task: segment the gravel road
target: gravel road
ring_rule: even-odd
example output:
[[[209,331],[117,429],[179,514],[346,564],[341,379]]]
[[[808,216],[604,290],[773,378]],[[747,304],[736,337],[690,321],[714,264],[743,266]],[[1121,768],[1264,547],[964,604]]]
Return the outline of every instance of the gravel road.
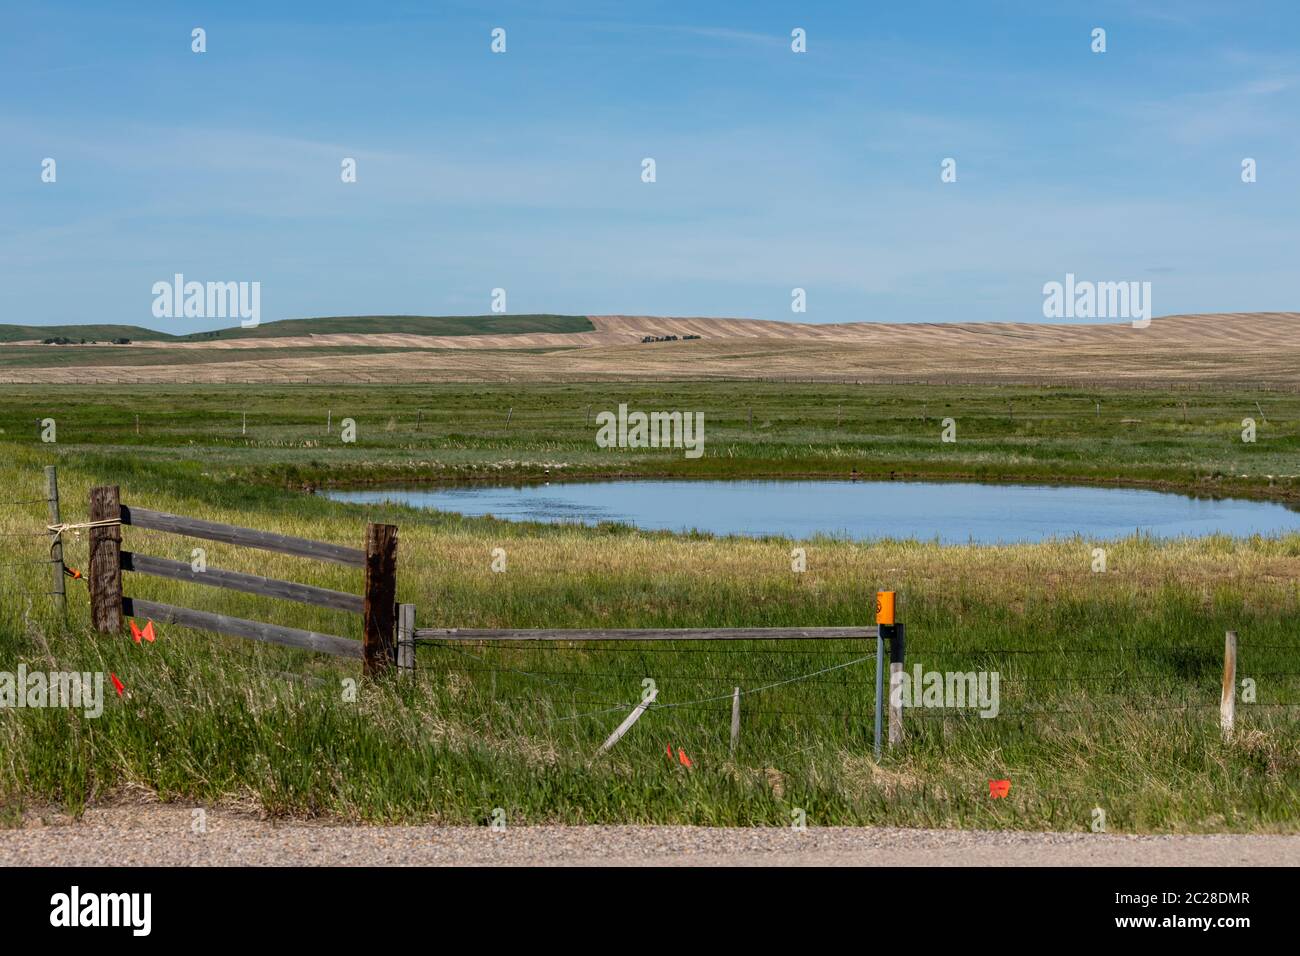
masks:
[[[1115,866],[1142,865],[1300,865],[1300,836],[1211,835],[1207,836],[1152,836],[868,828],[763,829],[646,826],[516,827],[497,833],[486,827],[380,827],[268,822],[236,811],[206,810],[206,833],[192,833],[193,812],[190,808],[157,805],[90,809],[81,822],[28,820],[22,828],[0,830],[0,866],[45,865],[644,865],[917,865],[921,866],[1010,865]]]

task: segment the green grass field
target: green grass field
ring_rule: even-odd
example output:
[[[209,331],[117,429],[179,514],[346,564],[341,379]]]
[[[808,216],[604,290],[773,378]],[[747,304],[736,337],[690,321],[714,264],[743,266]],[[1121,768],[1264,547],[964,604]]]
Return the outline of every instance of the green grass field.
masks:
[[[909,476],[1129,483],[1193,491],[1281,498],[1300,498],[1300,395],[1215,390],[1176,392],[1012,388],[752,383],[443,385],[439,386],[148,386],[133,390],[84,386],[7,386],[0,390],[0,440],[34,442],[39,419],[56,419],[59,455],[189,461],[188,467],[243,482],[334,484],[386,480],[470,480],[583,475],[744,476]],[[595,446],[594,414],[622,403],[641,409],[691,409],[705,414],[706,452],[696,461],[670,451],[601,449]],[[346,416],[358,424],[355,444],[341,443],[337,423]],[[942,418],[955,422],[956,443],[941,442]],[[1256,420],[1257,441],[1242,442],[1242,421]]]
[[[1110,831],[1297,831],[1300,809],[1300,539],[1076,540],[1003,547],[809,540],[807,574],[790,571],[791,542],[510,523],[382,506],[345,505],[300,492],[304,483],[586,475],[912,475],[1119,482],[1276,497],[1296,496],[1300,399],[1275,395],[705,384],[375,388],[149,388],[133,392],[0,388],[0,542],[0,667],[113,671],[128,689],[95,720],[60,710],[0,710],[0,800],[10,821],[50,803],[72,808],[142,790],[166,800],[251,805],[273,815],[397,821],[487,822],[499,806],[514,824],[553,821],[787,825],[798,808],[812,825],[862,823],[1083,830],[1103,807]],[[906,744],[877,763],[871,758],[872,648],[855,644],[423,646],[412,683],[361,681],[355,664],[167,625],[155,645],[90,635],[84,583],[70,580],[66,627],[50,606],[41,467],[59,464],[65,520],[83,520],[90,486],[118,483],[127,503],[358,546],[367,519],[400,525],[399,600],[417,604],[419,626],[755,626],[868,624],[876,588],[898,589],[909,631],[908,668],[1000,672],[1002,713],[995,719],[931,710],[909,711]],[[706,415],[706,456],[597,450],[586,416],[622,401],[639,408],[701,409]],[[354,616],[127,574],[128,595],[357,637]],[[211,565],[357,592],[360,571],[125,528],[126,548],[184,561],[202,543]],[[1217,709],[1225,629],[1241,634],[1240,676],[1257,682],[1256,701],[1240,705],[1236,739],[1220,740]],[[660,689],[658,702],[607,757],[595,750],[639,697],[648,678]],[[727,753],[732,687],[744,687],[740,747]],[[85,536],[68,540],[67,564],[85,568]],[[38,442],[36,419],[55,418],[58,443]],[[1261,418],[1256,444],[1240,442],[1241,418]],[[989,800],[988,779],[1012,779],[1009,799]],[[340,418],[357,420],[357,444],[338,443]],[[957,444],[939,443],[940,417],[957,420]],[[1108,572],[1092,573],[1092,548],[1107,547]],[[669,763],[667,745],[685,749],[694,768]],[[507,572],[490,571],[493,548],[506,550]]]

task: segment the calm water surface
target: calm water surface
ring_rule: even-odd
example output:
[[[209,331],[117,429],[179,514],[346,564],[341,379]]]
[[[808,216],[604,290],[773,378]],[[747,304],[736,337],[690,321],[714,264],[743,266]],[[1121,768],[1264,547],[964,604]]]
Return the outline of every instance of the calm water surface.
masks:
[[[958,543],[1030,542],[1077,534],[1094,539],[1118,537],[1139,531],[1159,537],[1267,534],[1300,531],[1300,511],[1276,503],[1234,499],[1194,498],[1172,493],[1111,488],[932,482],[854,482],[834,480],[674,480],[627,480],[496,486],[331,490],[322,493],[336,500],[362,503],[393,502],[474,516],[491,515],[502,519],[593,524],[604,521],[624,522],[644,529],[697,530],[719,534],[774,535],[802,538],[823,534],[859,539],[894,537]]]

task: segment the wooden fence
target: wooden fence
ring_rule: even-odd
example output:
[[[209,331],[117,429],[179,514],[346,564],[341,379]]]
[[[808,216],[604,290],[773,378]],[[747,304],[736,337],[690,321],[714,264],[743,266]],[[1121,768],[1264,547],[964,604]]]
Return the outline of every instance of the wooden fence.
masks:
[[[897,690],[904,676],[905,627],[894,618],[894,591],[877,593],[876,626],[720,628],[579,629],[416,628],[414,604],[396,605],[397,527],[371,523],[367,527],[364,550],[122,505],[118,486],[102,486],[91,489],[89,524],[89,542],[88,581],[93,625],[101,634],[121,631],[125,617],[140,617],[233,636],[363,660],[366,675],[376,675],[394,666],[407,676],[415,670],[415,647],[422,642],[584,642],[824,640],[876,639],[875,700],[875,752],[880,753],[885,704],[884,679],[888,643],[888,741],[891,748],[903,740],[903,705]],[[121,550],[123,525],[365,568],[364,594],[360,595],[206,566],[201,571],[184,562]],[[123,596],[123,571],[222,588],[362,615],[363,641]],[[1226,632],[1219,721],[1224,741],[1232,739],[1236,715],[1237,631]],[[56,471],[46,468],[56,589],[50,593],[62,600],[63,567]],[[611,744],[650,703],[643,702],[606,744]],[[737,687],[733,716],[733,746],[738,716],[740,691]]]
[[[364,550],[128,506],[120,502],[119,486],[98,486],[90,494],[89,564],[88,579],[93,627],[101,633],[119,632],[126,617],[139,617],[245,638],[363,660],[366,675],[379,674],[398,660],[396,588],[397,529],[394,525],[368,524]],[[364,568],[364,594],[358,595],[244,573],[210,568],[197,570],[189,563],[121,550],[123,525]],[[363,641],[123,596],[123,571],[212,586],[359,614],[363,617]]]
[[[887,616],[882,616],[878,602],[877,626],[814,627],[641,629],[539,629],[415,628],[415,605],[396,605],[397,527],[388,524],[368,524],[364,550],[124,505],[118,486],[97,486],[90,493],[88,582],[93,626],[100,633],[119,633],[127,616],[362,660],[366,675],[376,675],[394,665],[408,675],[415,669],[415,647],[419,642],[458,641],[603,641],[810,640],[876,639],[875,746],[879,754],[883,726],[885,645],[888,641],[892,684],[903,663],[903,627],[893,623],[892,591]],[[360,596],[315,586],[204,566],[200,570],[188,563],[122,549],[122,527],[134,527],[365,568],[364,594]],[[124,596],[122,572],[138,573],[360,614],[363,618],[363,641]],[[890,694],[888,736],[891,746],[902,740],[902,708]]]

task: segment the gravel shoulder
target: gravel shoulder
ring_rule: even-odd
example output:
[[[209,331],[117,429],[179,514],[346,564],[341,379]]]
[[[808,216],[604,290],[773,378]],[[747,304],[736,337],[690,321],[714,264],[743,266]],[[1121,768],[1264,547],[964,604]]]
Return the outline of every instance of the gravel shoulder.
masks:
[[[360,826],[266,821],[240,811],[205,810],[205,832],[194,832],[195,812],[184,806],[91,808],[80,822],[32,817],[20,828],[0,830],[0,866],[194,865],[370,865],[681,866],[685,865],[950,866],[1018,866],[1300,865],[1300,835],[1176,835],[1164,836],[865,828],[715,828],[676,826],[529,826],[495,832],[486,827]]]

